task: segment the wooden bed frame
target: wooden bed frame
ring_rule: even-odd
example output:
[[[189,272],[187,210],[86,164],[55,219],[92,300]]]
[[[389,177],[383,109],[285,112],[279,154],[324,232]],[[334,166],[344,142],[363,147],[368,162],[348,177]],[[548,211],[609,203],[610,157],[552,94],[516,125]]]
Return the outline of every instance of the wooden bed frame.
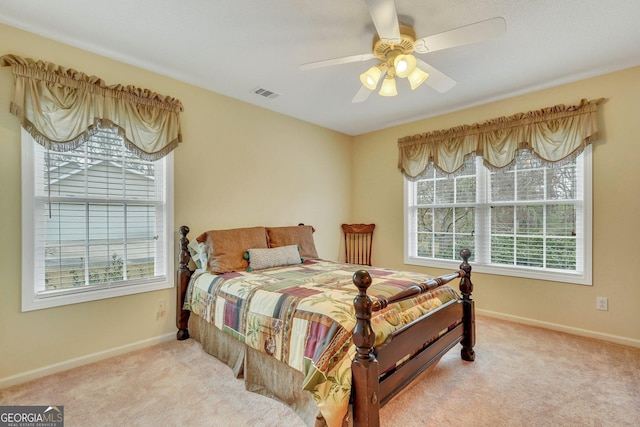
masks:
[[[388,298],[378,297],[371,298],[366,292],[373,280],[366,270],[359,270],[353,276],[354,283],[358,290],[354,303],[357,321],[353,333],[353,340],[357,352],[352,364],[352,402],[354,427],[376,427],[380,425],[379,409],[425,370],[439,361],[441,357],[458,343],[462,345],[461,354],[462,360],[475,361],[475,317],[472,297],[471,266],[467,263],[471,254],[467,248],[459,252],[463,260],[459,271],[429,280]],[[390,304],[412,298],[422,293],[448,283],[460,277],[459,288],[463,299],[449,302],[396,331],[382,344],[374,348],[375,336],[371,323],[372,312],[381,310]],[[188,324],[190,312],[183,309],[186,290],[193,271],[189,269],[190,256],[187,236],[190,227],[182,226],[178,229],[180,234],[177,279],[177,311],[176,316],[177,340],[189,339]],[[412,355],[408,361],[396,368],[396,362]],[[448,331],[440,336],[442,330]]]

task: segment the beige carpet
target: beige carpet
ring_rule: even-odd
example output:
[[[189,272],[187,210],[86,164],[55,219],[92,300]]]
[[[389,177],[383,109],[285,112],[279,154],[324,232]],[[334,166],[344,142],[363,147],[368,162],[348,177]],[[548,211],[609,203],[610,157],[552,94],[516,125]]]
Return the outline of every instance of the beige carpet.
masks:
[[[477,357],[474,363],[461,362],[458,347],[446,355],[434,369],[382,409],[383,426],[640,426],[640,349],[628,347],[493,319],[482,316],[477,319]],[[203,352],[197,342],[189,340],[159,345],[1,390],[0,405],[64,405],[65,426],[302,426],[301,421],[289,408],[268,398],[245,391],[242,381],[234,378],[229,368]]]

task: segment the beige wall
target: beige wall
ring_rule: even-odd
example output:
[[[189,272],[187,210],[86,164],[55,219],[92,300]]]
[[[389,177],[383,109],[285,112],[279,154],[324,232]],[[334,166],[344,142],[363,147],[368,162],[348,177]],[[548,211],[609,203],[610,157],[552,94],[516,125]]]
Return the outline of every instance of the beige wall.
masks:
[[[432,270],[403,264],[403,179],[397,168],[397,141],[400,137],[467,124],[559,104],[578,104],[582,98],[590,99],[607,98],[599,109],[600,137],[593,150],[593,286],[585,286],[491,275],[476,274],[474,298],[478,309],[516,320],[609,339],[640,346],[640,287],[631,270],[635,265],[640,234],[637,223],[640,201],[638,186],[640,179],[640,119],[637,105],[640,100],[640,66],[630,69],[415,122],[356,137],[354,147],[353,216],[359,221],[377,222],[373,261],[393,267],[442,274],[441,270]],[[596,311],[596,295],[609,298],[609,311]]]
[[[0,55],[9,53],[49,61],[101,77],[108,84],[130,84],[179,98],[186,108],[182,116],[183,143],[175,152],[175,228],[183,224],[190,225],[193,234],[209,229],[259,225],[289,225],[303,222],[316,226],[316,243],[320,255],[329,259],[337,258],[340,242],[340,224],[349,218],[350,180],[351,138],[347,136],[221,96],[174,80],[5,26],[0,24]],[[164,297],[175,307],[174,289],[36,311],[21,313],[21,263],[20,128],[17,119],[7,111],[13,83],[9,67],[0,71],[0,143],[3,151],[0,157],[0,231],[2,238],[0,254],[0,386],[26,379],[166,339],[175,333],[174,309],[166,317],[156,321],[156,303]]]
[[[120,83],[131,84],[181,99],[186,109],[182,116],[184,143],[175,151],[175,228],[185,223],[192,228],[192,236],[205,229],[257,225],[285,225],[305,222],[318,228],[315,238],[320,256],[331,260],[341,257],[339,224],[347,220],[377,223],[374,251],[375,264],[439,273],[443,272],[403,265],[402,178],[396,167],[396,141],[400,137],[563,103],[576,103],[582,98],[608,98],[600,110],[601,137],[594,150],[594,286],[585,286],[475,274],[477,308],[530,322],[636,343],[640,343],[640,319],[635,304],[640,298],[640,288],[627,273],[633,264],[638,233],[634,221],[640,208],[637,194],[640,123],[635,104],[640,98],[640,67],[352,138],[215,94],[180,82],[2,25],[0,25],[0,54],[10,53],[49,61],[100,76],[109,84]],[[162,340],[175,333],[173,309],[165,319],[155,320],[157,299],[166,298],[175,306],[173,289],[25,313],[20,313],[20,223],[20,129],[16,118],[7,112],[12,83],[10,69],[0,69],[0,184],[0,236],[0,386],[30,378]],[[595,296],[609,297],[609,312],[595,310]]]

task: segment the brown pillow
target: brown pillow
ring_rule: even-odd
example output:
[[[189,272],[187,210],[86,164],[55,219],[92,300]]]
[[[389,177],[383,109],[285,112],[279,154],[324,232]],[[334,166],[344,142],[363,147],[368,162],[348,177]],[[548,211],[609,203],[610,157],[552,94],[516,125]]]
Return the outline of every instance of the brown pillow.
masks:
[[[312,226],[304,225],[300,226],[272,227],[266,227],[269,240],[269,247],[277,247],[291,245],[297,245],[300,249],[300,256],[306,259],[313,258],[318,258],[318,256],[313,237],[313,232],[315,231]]]
[[[268,248],[266,229],[263,227],[253,227],[249,228],[242,228],[223,230],[214,230],[208,231],[198,236],[196,240],[200,242],[205,241],[208,253],[208,271],[215,273],[224,273],[234,271],[242,271],[246,270],[248,266],[248,262],[244,257],[245,252],[250,248]]]

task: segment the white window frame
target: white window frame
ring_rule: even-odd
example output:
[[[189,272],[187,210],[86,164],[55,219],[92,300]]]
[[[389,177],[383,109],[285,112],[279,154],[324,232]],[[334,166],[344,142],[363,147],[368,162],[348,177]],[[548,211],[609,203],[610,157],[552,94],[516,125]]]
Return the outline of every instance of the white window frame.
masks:
[[[160,278],[129,280],[115,284],[48,291],[39,291],[40,286],[36,281],[36,268],[44,269],[43,260],[38,264],[35,230],[36,211],[35,192],[35,142],[30,134],[22,128],[21,138],[22,142],[22,299],[22,312],[29,311],[99,300],[169,288],[174,287],[174,241],[173,237],[174,217],[174,186],[173,153],[169,154],[159,161],[165,161],[164,169],[165,173],[165,234],[164,264],[166,268],[166,274]]]
[[[585,285],[592,285],[592,167],[591,146],[587,145],[582,153],[583,181],[578,180],[578,185],[583,185],[583,208],[582,221],[577,223],[577,230],[576,250],[583,260],[582,271],[572,272],[556,269],[526,267],[522,266],[510,266],[491,263],[490,253],[475,253],[472,265],[474,271],[484,273]],[[410,207],[411,199],[412,183],[405,176],[404,181],[404,264],[451,269],[457,269],[462,260],[449,260],[421,257],[417,256],[417,246],[412,243],[417,240],[410,235],[416,231],[412,229],[412,211]],[[477,181],[477,210],[485,209],[488,192],[488,171],[482,163],[482,159],[479,155],[476,159],[478,171],[483,168],[482,176]],[[476,248],[486,247],[490,232],[486,229],[475,233]],[[476,230],[481,227],[478,212],[476,212]]]

